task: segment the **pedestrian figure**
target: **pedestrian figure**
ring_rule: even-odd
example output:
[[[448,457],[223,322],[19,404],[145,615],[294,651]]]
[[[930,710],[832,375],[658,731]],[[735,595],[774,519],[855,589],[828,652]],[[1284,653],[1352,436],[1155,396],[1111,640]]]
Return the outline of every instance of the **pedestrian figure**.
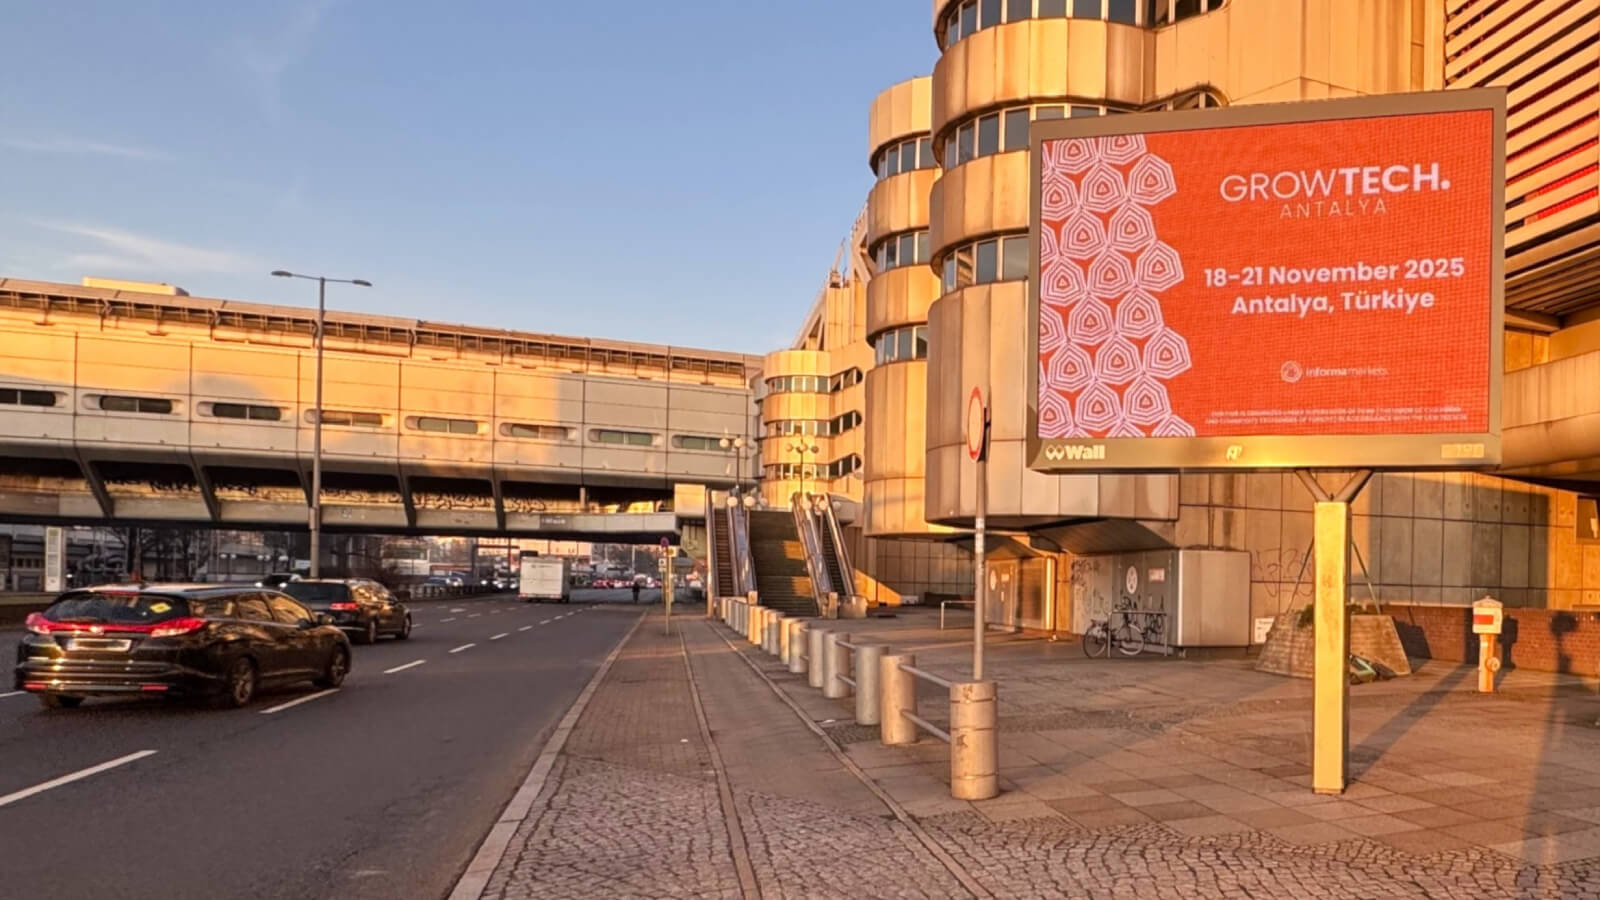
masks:
[[[633,603],[637,604],[640,598],[641,586],[639,581],[635,580],[632,584]]]

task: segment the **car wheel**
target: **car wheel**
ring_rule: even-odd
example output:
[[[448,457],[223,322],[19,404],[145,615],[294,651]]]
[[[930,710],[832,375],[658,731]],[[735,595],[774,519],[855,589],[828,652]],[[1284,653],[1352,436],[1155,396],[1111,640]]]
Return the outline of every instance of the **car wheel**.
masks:
[[[253,699],[257,686],[257,670],[252,660],[241,656],[233,661],[228,668],[221,700],[223,705],[230,708],[239,708],[245,706]]]
[[[364,632],[358,636],[358,642],[364,644],[369,645],[376,642],[378,635],[377,623],[375,619],[369,619]]]
[[[72,709],[80,706],[84,698],[79,696],[63,695],[47,693],[38,695],[42,706],[47,709]]]
[[[410,637],[412,629],[412,618],[408,615],[404,618],[402,628],[396,635],[397,640],[406,640]]]
[[[336,688],[340,686],[348,673],[350,666],[349,652],[342,646],[337,646],[334,651],[321,677],[314,680],[314,685],[319,688],[326,689]]]

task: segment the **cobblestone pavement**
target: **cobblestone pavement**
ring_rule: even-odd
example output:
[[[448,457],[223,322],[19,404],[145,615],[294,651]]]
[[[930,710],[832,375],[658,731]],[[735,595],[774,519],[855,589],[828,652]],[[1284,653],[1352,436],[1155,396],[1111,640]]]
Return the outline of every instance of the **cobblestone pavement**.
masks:
[[[721,626],[685,617],[669,639],[654,618],[638,631],[596,692],[538,799],[490,881],[485,897],[970,897],[969,883],[996,897],[1077,897],[1600,898],[1600,795],[1577,768],[1562,769],[1562,780],[1508,761],[1505,784],[1481,774],[1424,783],[1426,747],[1363,763],[1371,783],[1338,800],[1311,797],[1284,759],[1302,751],[1292,734],[1261,733],[1232,745],[1217,718],[1129,721],[1116,729],[1093,709],[1062,714],[1078,721],[1057,721],[1042,698],[1021,715],[1043,718],[1008,741],[1006,794],[980,805],[951,801],[938,774],[945,750],[929,741],[909,748],[883,748],[856,726],[837,724],[839,705],[799,686],[752,648],[717,636]],[[746,664],[755,661],[914,821],[904,821],[862,784]],[[1521,816],[1481,822],[1462,812],[1498,805]],[[1524,794],[1564,799],[1559,811],[1531,805]],[[1271,716],[1278,701],[1258,697],[1259,708],[1233,714]],[[696,713],[697,697],[716,745],[707,744]],[[1452,729],[1465,727],[1445,702],[1439,710]],[[1209,754],[1235,758],[1241,765],[1219,770]],[[1140,688],[1124,682],[1112,689],[1131,696]],[[1181,720],[1186,730],[1181,740],[1168,730]]]

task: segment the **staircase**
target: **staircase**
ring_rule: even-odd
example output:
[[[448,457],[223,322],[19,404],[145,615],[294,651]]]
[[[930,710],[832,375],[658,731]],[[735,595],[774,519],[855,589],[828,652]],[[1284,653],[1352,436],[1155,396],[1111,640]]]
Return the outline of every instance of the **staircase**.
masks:
[[[725,507],[712,510],[715,569],[712,589],[714,597],[738,596],[735,589],[732,534],[729,512]]]
[[[835,544],[833,530],[827,526],[827,521],[819,521],[818,530],[822,552],[829,580],[842,599],[856,593],[853,572],[847,574],[842,563],[840,554]]]
[[[756,583],[761,604],[778,610],[789,616],[816,617],[818,612],[803,550],[792,514],[787,510],[753,510],[749,512],[750,534],[750,547]]]

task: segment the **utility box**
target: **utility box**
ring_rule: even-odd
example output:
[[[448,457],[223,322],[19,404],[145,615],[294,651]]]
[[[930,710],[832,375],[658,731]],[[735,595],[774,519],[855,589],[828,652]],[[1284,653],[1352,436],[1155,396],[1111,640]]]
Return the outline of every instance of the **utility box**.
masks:
[[[1173,625],[1173,643],[1180,647],[1245,647],[1251,643],[1250,590],[1250,556],[1246,551],[1182,550],[1176,553],[1178,563],[1176,608]]]
[[[1472,604],[1472,617],[1473,633],[1483,635],[1498,635],[1502,633],[1503,627],[1503,603],[1486,596]]]

